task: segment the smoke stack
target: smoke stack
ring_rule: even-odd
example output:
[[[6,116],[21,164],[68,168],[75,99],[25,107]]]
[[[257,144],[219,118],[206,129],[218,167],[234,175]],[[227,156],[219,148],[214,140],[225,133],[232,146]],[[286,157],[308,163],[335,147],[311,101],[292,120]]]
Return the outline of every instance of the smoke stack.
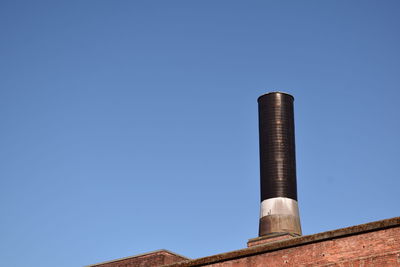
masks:
[[[274,234],[287,233],[293,235],[301,235],[301,229],[297,198],[296,170],[295,151],[295,137],[293,103],[294,97],[288,94],[279,92],[272,92],[258,97],[259,117],[260,166],[261,202],[259,229],[259,236],[274,235]]]

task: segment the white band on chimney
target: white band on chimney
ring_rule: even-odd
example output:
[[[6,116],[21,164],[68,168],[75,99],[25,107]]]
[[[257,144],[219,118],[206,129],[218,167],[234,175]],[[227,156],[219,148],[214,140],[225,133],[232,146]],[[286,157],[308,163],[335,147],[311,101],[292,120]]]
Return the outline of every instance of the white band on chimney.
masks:
[[[299,217],[299,212],[298,205],[297,201],[289,198],[283,197],[278,197],[274,198],[266,199],[261,202],[260,217],[261,218],[268,215],[292,215],[296,217]]]

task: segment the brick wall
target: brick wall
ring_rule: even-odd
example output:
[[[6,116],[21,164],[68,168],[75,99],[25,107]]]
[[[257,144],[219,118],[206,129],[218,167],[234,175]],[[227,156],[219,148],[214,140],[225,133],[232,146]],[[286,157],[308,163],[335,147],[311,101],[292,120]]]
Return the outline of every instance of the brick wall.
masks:
[[[290,236],[285,240],[262,238],[250,239],[250,247],[243,249],[192,260],[166,250],[161,250],[148,253],[88,266],[87,267],[187,267],[199,266],[222,267],[251,267],[284,266],[309,267],[313,266],[350,267],[367,267],[371,266],[382,267],[400,267],[400,217],[389,219],[311,235],[296,237]]]
[[[176,254],[166,250],[160,250],[158,251],[150,252],[148,253],[111,261],[87,266],[85,267],[151,267],[155,267],[173,263],[178,262],[183,260],[187,260],[187,258]]]
[[[301,266],[305,267],[318,266],[365,267],[369,266],[384,267],[391,267],[400,266],[400,217],[390,219],[312,235],[293,238],[286,240],[273,242],[254,246],[244,249],[169,265],[168,267],[210,266],[215,267],[254,267],[277,266]]]
[[[229,262],[217,263],[210,266],[224,266],[261,266],[355,266],[391,266],[400,266],[400,262],[398,258],[400,254],[400,227],[390,229],[341,238],[290,248],[280,250],[248,257]]]

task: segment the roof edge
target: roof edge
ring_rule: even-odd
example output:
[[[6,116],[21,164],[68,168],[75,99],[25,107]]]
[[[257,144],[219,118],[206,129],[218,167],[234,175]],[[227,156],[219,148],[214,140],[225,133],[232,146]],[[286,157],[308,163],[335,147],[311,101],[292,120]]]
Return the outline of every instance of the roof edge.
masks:
[[[382,220],[334,230],[319,233],[310,235],[295,237],[290,239],[263,244],[258,245],[251,247],[215,255],[205,257],[191,260],[184,261],[163,266],[165,267],[188,267],[204,265],[255,255],[298,246],[325,241],[337,238],[343,238],[349,236],[370,232],[382,230],[395,227],[400,227],[400,217],[391,218]]]
[[[121,258],[113,259],[114,260],[105,261],[93,264],[82,266],[85,267],[93,267],[104,264],[109,263],[117,262],[120,261],[125,260],[142,256],[147,256],[145,255],[153,254],[161,252],[165,252],[172,255],[180,257],[185,259],[189,260],[191,259],[187,257],[173,252],[166,249],[160,249],[156,250],[134,255]]]

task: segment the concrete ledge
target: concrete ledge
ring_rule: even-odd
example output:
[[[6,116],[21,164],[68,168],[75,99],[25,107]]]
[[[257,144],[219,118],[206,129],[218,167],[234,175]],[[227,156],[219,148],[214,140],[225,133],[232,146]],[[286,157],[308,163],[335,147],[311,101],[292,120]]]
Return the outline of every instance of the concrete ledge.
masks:
[[[270,234],[265,236],[253,238],[248,240],[247,245],[249,247],[268,243],[281,241],[284,240],[289,239],[300,236],[295,234],[289,233],[273,233],[275,234]]]
[[[370,232],[396,227],[400,227],[400,217],[396,217],[388,219],[364,224],[334,230],[305,236],[296,237],[289,239],[270,243],[262,244],[239,250],[191,260],[184,261],[164,266],[167,267],[182,267],[201,266],[209,264],[232,260],[264,253],[300,246],[307,244],[315,243],[333,239],[336,239],[360,234]]]

